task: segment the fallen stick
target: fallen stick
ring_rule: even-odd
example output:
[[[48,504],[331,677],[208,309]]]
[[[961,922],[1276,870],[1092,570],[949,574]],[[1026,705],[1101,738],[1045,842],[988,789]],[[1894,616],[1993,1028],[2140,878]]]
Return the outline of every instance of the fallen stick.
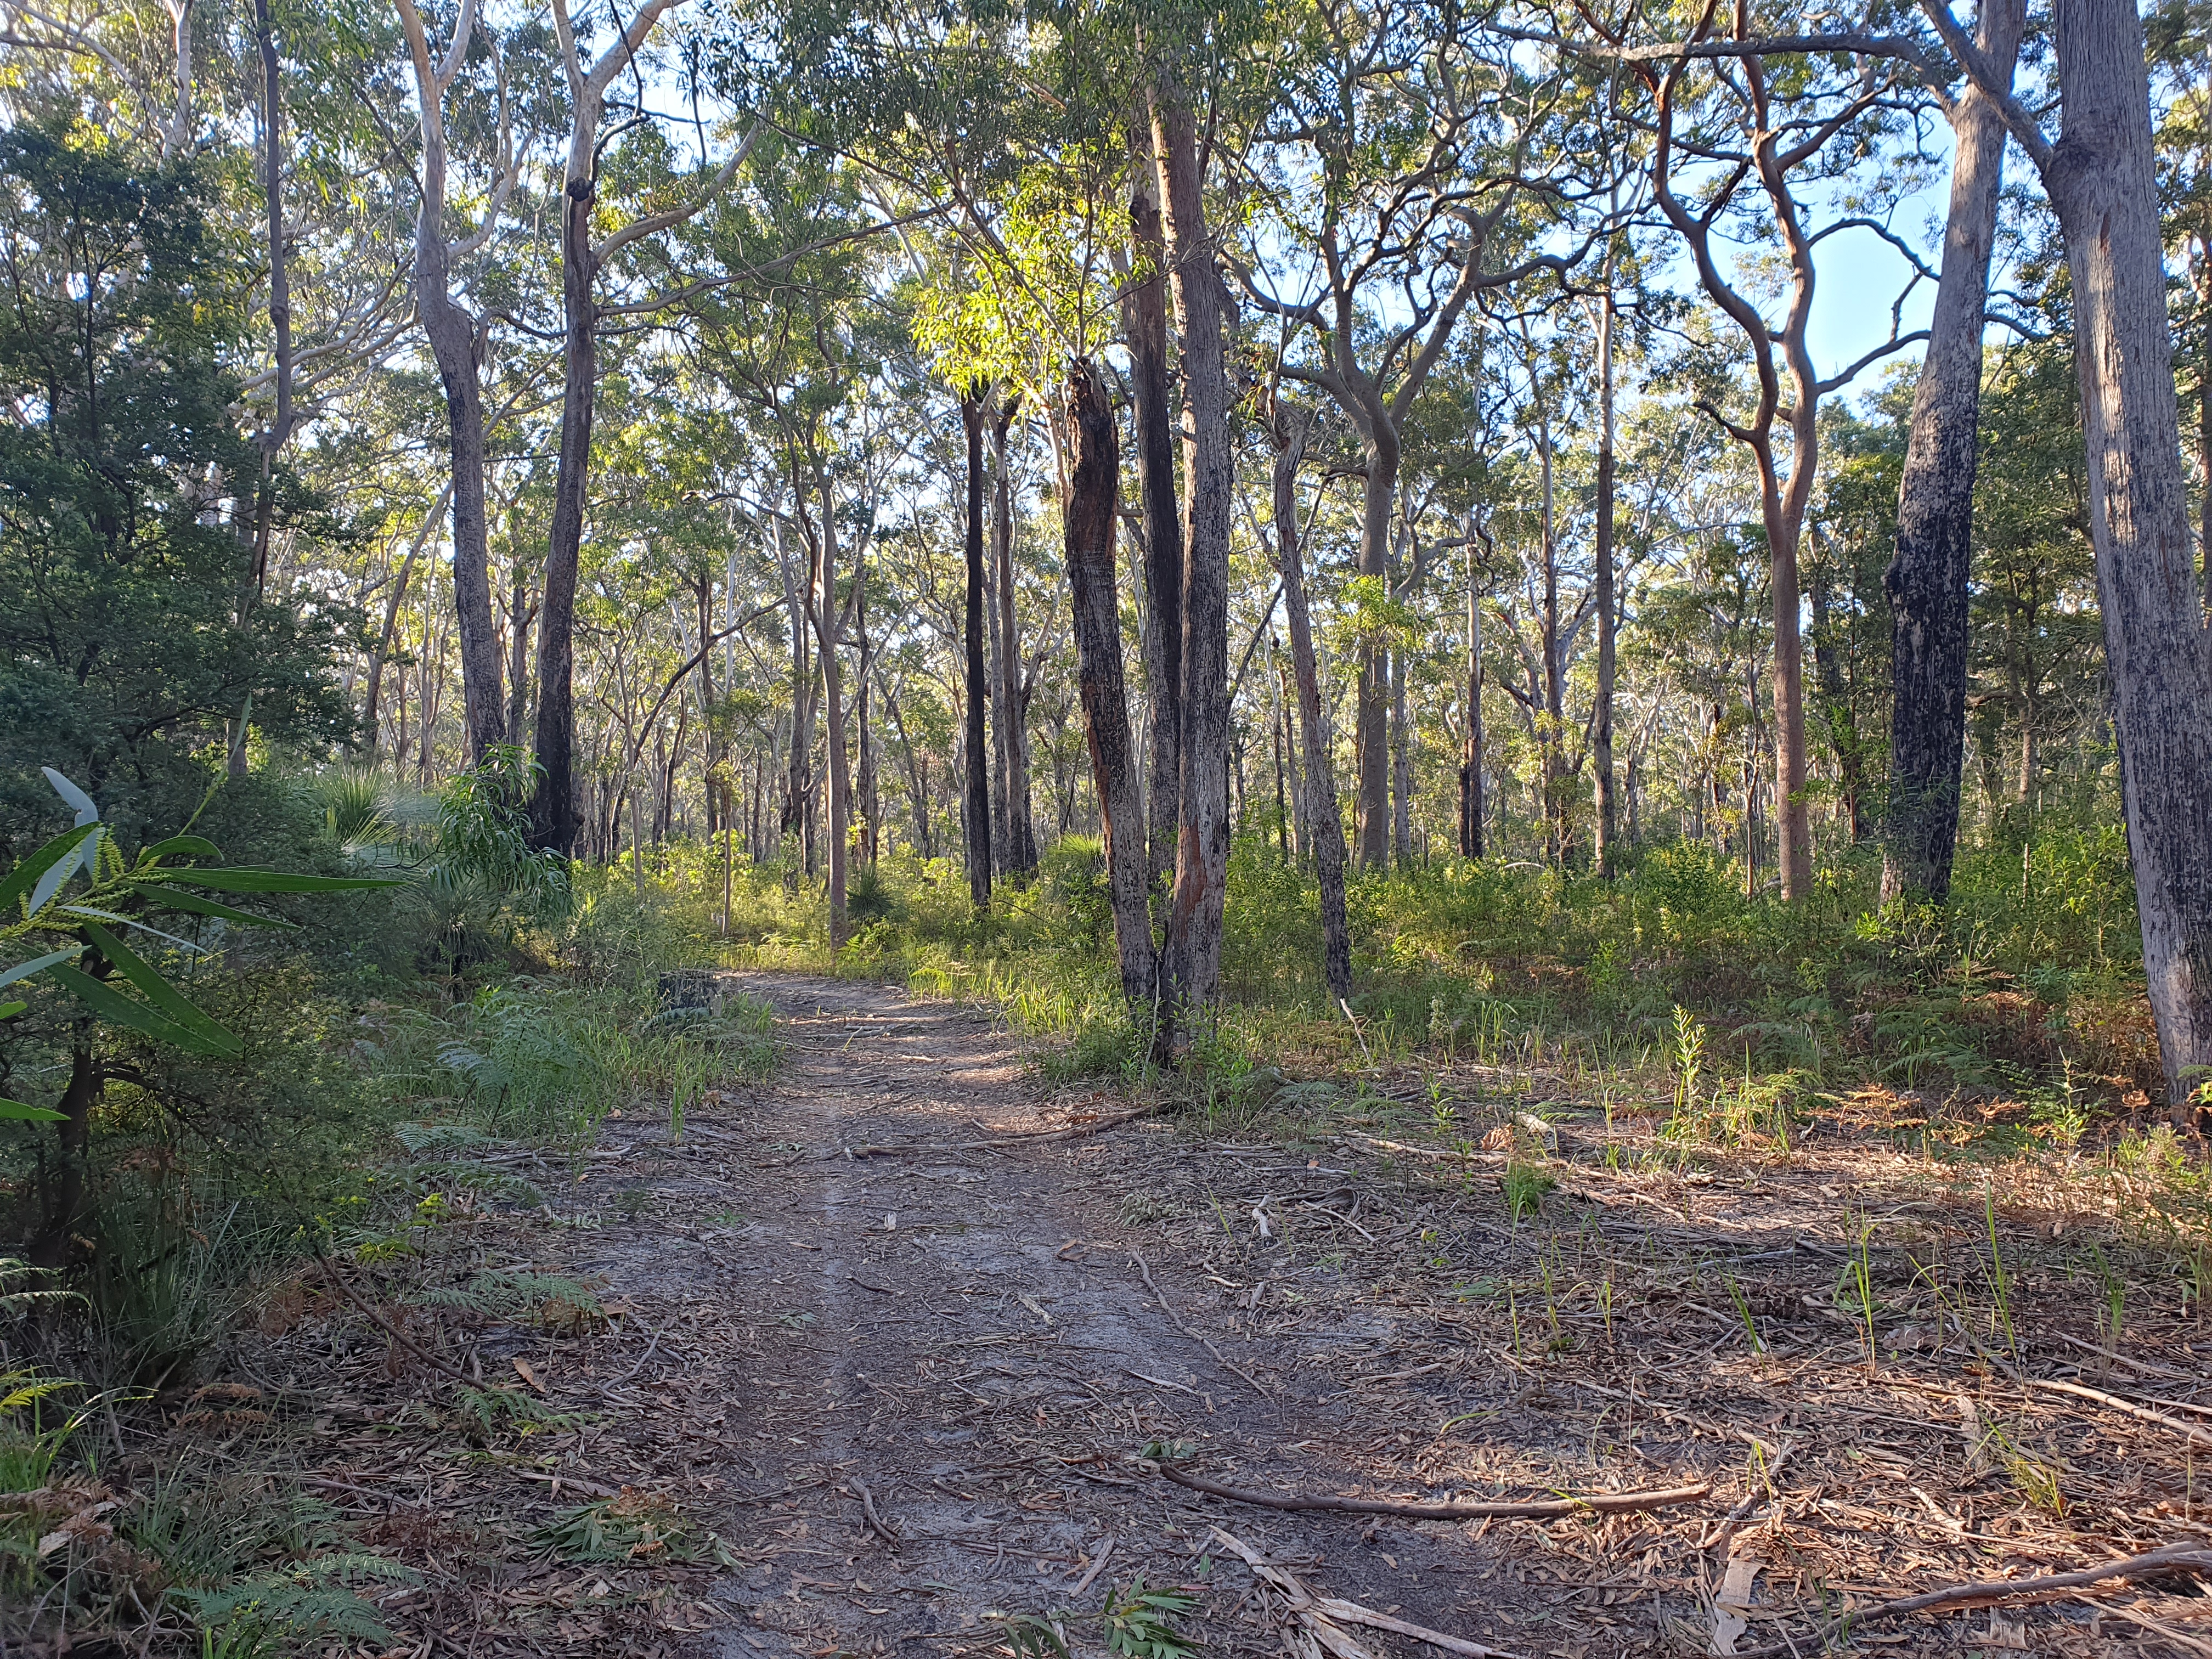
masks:
[[[2176,1431],[2185,1436],[2194,1446],[2212,1450],[2212,1433],[2185,1420],[2084,1385],[2053,1380],[2026,1378],[2030,1388],[2071,1395],[2092,1401],[2099,1406]]]
[[[1170,1322],[1187,1338],[1200,1344],[1224,1370],[1237,1376],[1263,1397],[1268,1397],[1268,1392],[1249,1373],[1232,1364],[1210,1340],[1193,1331],[1182,1321],[1154,1282],[1147,1263],[1140,1255],[1133,1251],[1131,1260],[1138,1268],[1148,1290]]]
[[[1056,1129],[1015,1133],[963,1143],[936,1144],[878,1144],[836,1147],[823,1156],[833,1159],[841,1155],[851,1160],[878,1156],[923,1155],[998,1149],[1080,1137],[1165,1112],[1173,1103],[1164,1102]]]
[[[1839,1631],[1923,1612],[1942,1612],[2046,1598],[2057,1592],[2076,1590],[2119,1579],[2135,1579],[2159,1572],[2181,1571],[2212,1579],[2212,1544],[2197,1542],[2169,1545],[2148,1553],[2076,1571],[2027,1579],[1966,1582],[1851,1611],[1820,1626],[1823,1643]],[[1747,1651],[1741,1659],[1780,1659],[1780,1656],[1802,1652],[1788,1642]]]
[[[864,1482],[856,1477],[848,1477],[848,1483],[858,1494],[867,1525],[887,1542],[896,1547],[902,1541],[899,1535],[879,1517],[873,1504],[872,1494]]]
[[[1282,1494],[1242,1489],[1212,1481],[1166,1463],[1153,1464],[1162,1476],[1176,1485],[1219,1498],[1277,1510],[1336,1512],[1397,1516],[1419,1519],[1534,1518],[1646,1510],[1698,1501],[1711,1495],[1710,1484],[1656,1491],[1593,1494],[1554,1500],[1425,1503],[1416,1501],[1359,1498],[1325,1494]]]
[[[1270,1562],[1249,1546],[1219,1528],[1213,1528],[1211,1535],[1246,1562],[1258,1578],[1278,1591],[1319,1646],[1342,1659],[1352,1659],[1366,1652],[1340,1629],[1341,1623],[1358,1624],[1405,1636],[1468,1659],[1514,1659],[1503,1650],[1435,1631],[1338,1597],[1316,1595],[1290,1571]]]
[[[319,1249],[314,1251],[331,1283],[345,1299],[392,1340],[434,1369],[463,1387],[478,1387],[469,1376],[425,1351],[362,1301],[349,1285],[338,1267]]]
[[[1739,1526],[1749,1516],[1763,1493],[1771,1493],[1774,1479],[1778,1475],[1794,1448],[1794,1443],[1786,1441],[1782,1443],[1756,1485],[1749,1485],[1743,1498],[1730,1511],[1711,1536],[1699,1540],[1698,1548],[1702,1550],[1724,1549]]]

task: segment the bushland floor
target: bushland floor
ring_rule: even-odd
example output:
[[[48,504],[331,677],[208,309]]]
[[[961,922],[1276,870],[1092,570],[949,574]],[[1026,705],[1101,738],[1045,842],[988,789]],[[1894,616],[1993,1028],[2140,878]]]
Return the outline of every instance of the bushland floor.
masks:
[[[426,1575],[382,1604],[407,1653],[796,1656],[1003,1654],[1012,1642],[1105,1652],[1108,1599],[1188,1586],[1180,1638],[1213,1651],[1348,1658],[1432,1651],[1559,1656],[1726,1652],[2212,1653],[2204,1576],[2143,1574],[2017,1609],[1976,1607],[1832,1626],[1836,1614],[1943,1586],[2059,1573],[2196,1540],[2212,1550],[2198,1462],[2212,1456],[2212,1341],[2190,1281],[2127,1243],[2124,1171],[2022,1184],[1826,1124],[1790,1150],[1686,1151],[1661,1142],[1633,1100],[1601,1116],[1567,1078],[1462,1066],[1432,1079],[1377,1075],[1360,1094],[1295,1089],[1238,1121],[1172,1113],[1115,1121],[1131,1103],[1087,1085],[1048,1091],[1012,1040],[969,1012],[865,984],[751,975],[742,983],[775,1003],[787,1060],[773,1081],[692,1110],[676,1140],[665,1113],[614,1117],[578,1158],[522,1157],[550,1200],[541,1211],[462,1212],[430,1231],[422,1285],[521,1267],[593,1283],[607,1321],[425,1317],[385,1276],[349,1268],[351,1300],[316,1275],[272,1319],[252,1371],[309,1411],[303,1477],[368,1542]],[[1462,1503],[1707,1488],[1654,1509],[1474,1520],[1273,1509],[1172,1483],[1175,1472],[1250,1492]],[[547,1424],[464,1433],[463,1378],[522,1391]]]

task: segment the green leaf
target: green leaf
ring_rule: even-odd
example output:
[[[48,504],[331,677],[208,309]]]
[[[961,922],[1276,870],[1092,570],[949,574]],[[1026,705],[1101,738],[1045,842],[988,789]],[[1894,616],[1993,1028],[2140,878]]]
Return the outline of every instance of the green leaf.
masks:
[[[62,1112],[0,1097],[0,1121],[65,1121],[66,1115]]]
[[[405,884],[395,878],[331,878],[248,868],[189,869],[163,872],[167,883],[240,892],[319,892],[398,886]]]
[[[72,945],[18,964],[0,972],[0,988],[33,976],[56,963],[64,962],[79,954],[80,946]]]
[[[0,878],[0,913],[12,911],[23,896],[31,891],[40,878],[64,858],[76,852],[83,842],[100,831],[101,825],[93,823],[78,826],[53,838],[15,866],[5,878]]]
[[[216,1053],[234,1057],[243,1054],[243,1042],[191,1003],[156,969],[125,946],[112,933],[96,922],[87,921],[82,926],[82,933],[107,957],[125,979],[138,988],[155,1008],[180,1026],[195,1033]]]
[[[297,924],[280,919],[245,912],[204,897],[160,884],[147,882],[134,882],[133,888],[137,894],[156,907],[244,924],[288,929],[295,928]]]
[[[25,1012],[28,1006],[26,1002],[18,1000],[0,1003],[0,1019],[11,1018]]]
[[[164,840],[143,849],[141,854],[142,866],[147,861],[173,855],[214,858],[220,856],[220,849],[210,841],[196,836],[179,835]]]
[[[72,966],[57,964],[47,970],[51,977],[76,997],[100,1018],[113,1024],[133,1030],[185,1051],[226,1058],[230,1052],[212,1043],[197,1031],[170,1020],[146,1005],[129,998]]]

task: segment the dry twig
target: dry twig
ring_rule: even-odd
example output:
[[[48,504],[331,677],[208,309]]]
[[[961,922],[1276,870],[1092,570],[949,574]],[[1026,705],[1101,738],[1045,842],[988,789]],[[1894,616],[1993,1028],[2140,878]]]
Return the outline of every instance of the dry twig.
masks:
[[[1172,1464],[1154,1463],[1150,1465],[1171,1483],[1213,1496],[1277,1510],[1336,1512],[1398,1516],[1418,1519],[1534,1518],[1645,1510],[1694,1502],[1711,1495],[1710,1484],[1663,1490],[1578,1496],[1558,1500],[1448,1502],[1441,1503],[1352,1498],[1325,1494],[1273,1493],[1229,1486],[1179,1469]]]
[[[1405,1636],[1468,1659],[1514,1659],[1505,1651],[1440,1632],[1338,1597],[1316,1595],[1290,1571],[1272,1563],[1233,1535],[1216,1527],[1211,1534],[1247,1563],[1256,1577],[1284,1595],[1289,1609],[1316,1644],[1340,1659],[1365,1659],[1366,1650],[1341,1630],[1343,1623],[1358,1624]]]

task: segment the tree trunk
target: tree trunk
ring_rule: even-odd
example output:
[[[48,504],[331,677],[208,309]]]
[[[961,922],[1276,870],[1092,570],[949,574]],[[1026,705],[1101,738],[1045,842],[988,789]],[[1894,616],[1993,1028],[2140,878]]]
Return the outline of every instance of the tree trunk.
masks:
[[[2122,763],[2123,797],[2136,879],[2148,996],[2156,1020],[2170,1104],[2181,1119],[2212,1064],[2212,648],[2204,625],[2180,453],[2162,254],[2156,155],[2151,135],[2142,25],[2134,8],[2092,0],[2056,0],[2054,29],[2064,125],[2044,175],[2064,235],[2073,293],[2076,364],[2081,384],[2091,520]]]
[[[564,383],[556,490],[549,534],[536,667],[538,695],[534,745],[542,772],[532,803],[532,835],[537,845],[566,854],[577,828],[573,799],[574,607],[591,448],[597,373],[595,283],[596,258],[591,237],[596,191],[588,156],[580,173],[573,156],[562,200],[562,261],[564,316]]]
[[[1617,664],[1615,623],[1615,403],[1614,337],[1616,317],[1612,285],[1612,263],[1607,256],[1600,312],[1598,342],[1600,397],[1599,443],[1596,471],[1593,601],[1598,629],[1595,701],[1591,724],[1591,748],[1595,796],[1595,866],[1601,877],[1613,874],[1618,859],[1618,833],[1613,744],[1613,723]]]
[[[1030,820],[1029,781],[1021,683],[1022,660],[1013,591],[1012,483],[1008,471],[1006,434],[1018,410],[1018,395],[1009,395],[1002,403],[992,432],[994,493],[993,516],[994,556],[999,613],[999,723],[1008,844],[1003,855],[1007,870],[1024,876],[1035,871],[1036,853]]]
[[[1815,552],[1810,590],[1815,674],[1838,764],[1841,803],[1846,812],[1852,845],[1858,846],[1865,837],[1864,810],[1865,787],[1863,749],[1834,635],[1831,568],[1821,553],[1822,537],[1817,524],[1811,533]]]
[[[1958,831],[1969,651],[1969,585],[1986,295],[2007,138],[2002,112],[1972,82],[1961,90],[1954,116],[1954,159],[1942,270],[1925,354],[1916,391],[1899,494],[1896,550],[1883,578],[1892,617],[1893,699],[1890,781],[1881,895],[1886,902],[1907,895],[1942,902],[1948,898]],[[2025,21],[2025,0],[1982,0],[1977,43],[2009,88]]]
[[[812,584],[815,623],[825,697],[825,731],[829,791],[828,902],[830,940],[833,961],[845,941],[851,781],[844,728],[843,687],[840,654],[840,618],[836,596],[837,562],[834,502],[827,477],[817,472],[816,482],[821,502],[818,564]]]
[[[1475,563],[1474,541],[1471,532],[1468,549],[1469,566],[1467,622],[1467,719],[1462,775],[1461,848],[1463,856],[1476,859],[1486,857],[1484,781],[1485,740],[1482,706],[1483,677],[1479,572]]]
[[[1229,715],[1227,597],[1234,461],[1230,441],[1224,322],[1225,300],[1202,202],[1201,165],[1192,112],[1181,91],[1163,84],[1154,88],[1152,115],[1171,252],[1170,266],[1179,325],[1186,432],[1182,724],[1176,872],[1169,922],[1166,1000],[1182,1010],[1212,1004],[1218,995],[1222,920],[1230,838],[1225,785]]]
[[[1298,723],[1302,730],[1307,824],[1316,873],[1323,932],[1323,971],[1331,996],[1341,1003],[1349,1000],[1352,981],[1345,882],[1346,851],[1330,758],[1323,738],[1317,666],[1303,574],[1295,482],[1310,428],[1311,416],[1279,405],[1273,425],[1277,450],[1273,470],[1273,502],[1278,555],[1298,698]]]
[[[991,898],[991,823],[983,590],[984,557],[983,401],[986,388],[977,385],[962,394],[961,407],[966,445],[966,514],[963,635],[965,659],[965,848],[972,902],[978,912],[988,910]]]
[[[1065,523],[1066,563],[1071,585],[1080,701],[1101,813],[1101,828],[1122,988],[1133,1015],[1151,1004],[1156,994],[1156,962],[1148,902],[1143,804],[1134,769],[1121,650],[1115,550],[1119,493],[1119,449],[1109,397],[1091,363],[1078,359],[1070,365],[1066,392],[1068,447],[1072,459]]]
[[[1132,123],[1130,229],[1136,270],[1121,299],[1122,320],[1130,359],[1133,441],[1141,513],[1143,570],[1149,631],[1145,658],[1152,714],[1147,787],[1147,891],[1158,892],[1174,866],[1181,725],[1182,532],[1176,493],[1167,343],[1167,276],[1158,198],[1158,178],[1150,128]]]
[[[1359,641],[1355,696],[1356,828],[1358,860],[1364,868],[1379,868],[1387,862],[1389,853],[1389,769],[1385,647],[1370,637]],[[1387,420],[1370,422],[1363,447],[1366,472],[1362,499],[1362,526],[1358,567],[1361,577],[1386,580],[1389,518],[1395,495],[1400,454],[1398,438]]]

